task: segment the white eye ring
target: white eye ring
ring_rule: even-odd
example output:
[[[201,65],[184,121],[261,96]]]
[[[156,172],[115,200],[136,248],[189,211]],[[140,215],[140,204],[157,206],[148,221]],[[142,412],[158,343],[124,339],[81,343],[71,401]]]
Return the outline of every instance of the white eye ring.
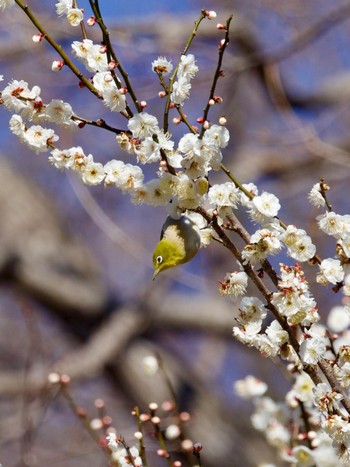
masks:
[[[161,264],[163,261],[163,257],[161,256],[157,256],[156,259],[157,264]]]

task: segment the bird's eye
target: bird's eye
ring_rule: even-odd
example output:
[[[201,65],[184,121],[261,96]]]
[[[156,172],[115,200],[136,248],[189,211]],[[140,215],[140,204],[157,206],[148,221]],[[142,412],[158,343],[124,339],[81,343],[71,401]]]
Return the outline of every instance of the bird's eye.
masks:
[[[160,264],[163,262],[163,257],[161,256],[157,256],[156,261],[159,265]]]

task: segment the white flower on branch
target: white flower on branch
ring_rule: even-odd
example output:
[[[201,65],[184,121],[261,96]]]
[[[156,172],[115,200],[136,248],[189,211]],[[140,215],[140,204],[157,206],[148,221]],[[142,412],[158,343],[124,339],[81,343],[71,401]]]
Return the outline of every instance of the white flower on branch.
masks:
[[[325,200],[321,193],[321,190],[320,183],[316,183],[312,188],[308,196],[310,203],[316,207],[324,207],[326,204]]]
[[[300,354],[301,360],[305,363],[310,365],[314,365],[323,358],[326,352],[326,346],[329,342],[327,338],[321,337],[311,337],[305,339],[302,343],[300,347]]]
[[[343,216],[336,213],[332,211],[317,217],[318,223],[321,230],[328,235],[333,236],[337,238],[341,238],[343,234],[350,232],[350,216]]]
[[[46,120],[53,122],[59,125],[63,125],[67,127],[74,128],[76,124],[70,119],[73,115],[73,111],[71,105],[61,100],[55,99],[50,102],[45,108],[44,116]]]
[[[39,86],[35,86],[30,90],[28,86],[28,83],[22,80],[13,80],[3,89],[2,93],[2,97],[3,103],[7,109],[15,112],[19,113],[26,109],[30,109],[31,112],[33,112],[33,107],[32,102],[35,102],[38,97],[40,97],[41,90]]]
[[[316,248],[311,239],[303,229],[297,229],[294,225],[289,225],[280,237],[287,247],[289,256],[301,262],[307,261],[314,257],[316,252]]]
[[[219,289],[222,294],[237,296],[241,296],[246,292],[246,288],[248,285],[248,277],[245,272],[241,271],[242,272],[237,272],[227,273],[224,279],[224,282],[222,282]]]
[[[267,229],[263,229],[257,231],[251,236],[250,243],[244,247],[242,253],[242,257],[245,263],[251,262],[250,263],[254,264],[265,259],[267,255],[275,255],[281,250],[282,246],[280,241],[274,233]]]
[[[334,373],[338,381],[343,388],[349,388],[350,386],[350,362],[346,362],[341,366],[340,366],[336,364],[334,366]]]
[[[102,93],[104,105],[112,111],[123,112],[126,108],[126,100],[125,93],[121,90],[117,88],[113,81],[113,86],[110,86],[104,89]]]
[[[239,201],[239,191],[236,187],[232,182],[225,182],[227,183],[213,185],[209,190],[208,195],[208,199],[211,204],[219,208],[224,207],[228,207],[237,208]]]
[[[105,177],[105,173],[103,165],[101,163],[91,162],[85,166],[85,167],[81,174],[82,179],[85,184],[88,185],[97,185],[101,184]]]
[[[177,74],[178,79],[179,78],[183,78],[188,81],[194,78],[198,71],[198,67],[195,63],[195,58],[193,54],[190,54],[186,55],[182,55],[181,58]]]
[[[23,136],[23,142],[32,150],[38,154],[39,153],[48,151],[49,147],[49,144],[56,142],[59,138],[54,132],[54,130],[50,129],[44,128],[38,125],[36,125],[28,128],[25,132]]]
[[[314,403],[318,408],[322,412],[326,413],[335,411],[339,409],[339,402],[344,398],[340,393],[333,391],[327,383],[320,383],[315,386],[313,390],[314,394]]]
[[[164,76],[168,75],[172,72],[173,68],[173,66],[170,61],[168,61],[165,57],[159,56],[158,59],[154,60],[152,63],[152,70]]]
[[[277,216],[279,210],[281,206],[277,197],[271,193],[265,192],[260,195],[255,196],[252,200],[250,208],[250,215],[254,221],[263,224],[273,217]]]
[[[323,260],[319,266],[320,271],[316,277],[317,282],[323,285],[325,285],[328,283],[336,284],[341,282],[344,278],[344,271],[342,267],[341,262],[332,258],[328,258]]]
[[[235,381],[234,385],[234,390],[236,394],[245,399],[250,399],[262,396],[266,392],[268,388],[267,384],[252,375],[247,375],[244,379]]]
[[[147,137],[152,137],[154,134],[159,132],[159,128],[157,118],[145,112],[142,112],[133,116],[128,122],[128,129],[132,132],[133,137],[141,140]]]
[[[258,195],[258,189],[256,185],[252,183],[248,183],[250,184],[244,184],[242,185],[244,189],[250,193],[255,196]],[[240,191],[241,205],[246,207],[250,207],[252,203],[251,200],[245,193],[241,192]]]
[[[244,297],[242,299],[237,313],[235,313],[235,318],[238,323],[244,328],[245,332],[249,335],[254,335],[258,333],[261,329],[262,323],[266,316],[267,310],[262,302],[256,297]]]
[[[11,118],[9,124],[9,125],[11,132],[17,136],[23,142],[25,138],[25,134],[26,128],[21,117],[21,116],[14,114]]]
[[[71,26],[75,27],[80,25],[84,18],[84,15],[82,10],[78,8],[70,8],[67,13],[67,19]]]
[[[330,311],[327,320],[327,325],[333,332],[338,333],[345,331],[350,325],[350,315],[346,311],[345,306],[334,306]]]
[[[60,16],[67,15],[69,11],[72,7],[73,1],[71,0],[59,0],[58,3],[55,4],[56,9],[56,13]]]
[[[174,82],[172,91],[171,95],[171,99],[174,104],[180,105],[182,106],[185,100],[189,98],[191,87],[191,83],[184,77],[182,77],[178,79],[178,80]]]
[[[316,465],[314,455],[314,451],[306,446],[302,445],[298,445],[293,448],[287,455],[283,456],[283,460],[299,467],[312,467]]]

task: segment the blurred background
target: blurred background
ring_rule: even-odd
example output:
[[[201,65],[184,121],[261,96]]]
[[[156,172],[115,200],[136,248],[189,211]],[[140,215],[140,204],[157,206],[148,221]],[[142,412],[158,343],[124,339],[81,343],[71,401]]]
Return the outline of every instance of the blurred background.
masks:
[[[46,387],[47,374],[55,370],[71,376],[70,393],[78,405],[84,408],[92,419],[98,417],[94,399],[103,399],[113,424],[131,445],[136,426],[130,412],[136,404],[144,411],[150,402],[162,402],[172,397],[163,377],[146,375],[141,365],[144,355],[159,355],[175,389],[180,410],[191,412],[187,436],[203,444],[202,464],[209,467],[256,466],[263,461],[284,465],[250,426],[250,405],[234,396],[233,382],[251,373],[269,383],[269,395],[281,401],[289,385],[275,364],[232,340],[233,310],[238,304],[219,296],[218,281],[237,267],[232,257],[215,242],[197,255],[193,261],[152,281],[151,257],[166,215],[165,209],[131,205],[129,198],[112,188],[84,187],[73,175],[53,169],[45,154],[36,155],[28,150],[8,131],[9,111],[0,108],[1,159],[0,164],[0,402],[0,462],[5,466],[107,466],[107,461],[60,393]],[[275,193],[282,201],[281,218],[310,232],[321,256],[334,255],[334,245],[319,237],[315,218],[319,212],[307,203],[307,193],[322,176],[332,188],[329,196],[335,211],[346,214],[349,204],[350,2],[318,0],[283,2],[271,0],[223,0],[219,2],[186,1],[108,2],[101,0],[101,11],[107,23],[118,58],[127,71],[139,99],[148,101],[147,111],[161,119],[163,106],[157,95],[160,89],[150,63],[161,54],[176,63],[202,7],[217,10],[217,21],[204,21],[192,46],[200,71],[194,81],[191,99],[183,108],[192,123],[200,116],[207,99],[217,59],[217,45],[222,36],[215,27],[233,13],[231,40],[224,58],[225,77],[219,81],[217,92],[225,101],[210,111],[211,122],[225,114],[232,139],[224,154],[224,164],[244,183],[254,182],[260,189]],[[0,14],[0,69],[6,83],[16,78],[41,87],[44,103],[56,98],[71,102],[76,115],[95,120],[103,117],[112,127],[126,127],[125,122],[117,113],[112,114],[85,89],[79,89],[75,77],[65,68],[59,73],[51,73],[51,62],[58,57],[45,42],[34,44],[31,39],[36,30],[23,13],[16,7]],[[73,133],[58,131],[61,149],[80,145],[102,164],[114,158],[133,163],[130,156],[121,152],[112,133],[88,126]],[[69,51],[72,40],[80,40],[80,29],[69,27],[64,18],[56,18],[54,2],[30,1],[30,7],[60,45]],[[315,270],[306,266],[310,286],[319,303],[322,319],[340,298],[315,284]],[[158,445],[149,439],[150,466],[165,465],[155,454]],[[176,142],[185,130],[181,126],[170,128]],[[100,42],[98,27],[88,30],[89,37]],[[238,213],[250,232],[255,231],[243,212]],[[214,173],[212,181],[227,182],[224,173]],[[90,17],[88,0],[77,2]],[[271,260],[275,267],[286,258],[282,255]],[[172,448],[176,453],[179,445],[174,442]]]

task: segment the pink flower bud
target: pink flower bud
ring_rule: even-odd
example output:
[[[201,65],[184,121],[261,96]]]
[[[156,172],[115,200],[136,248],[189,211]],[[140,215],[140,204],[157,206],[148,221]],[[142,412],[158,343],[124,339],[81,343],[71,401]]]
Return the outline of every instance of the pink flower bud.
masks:
[[[202,124],[204,121],[203,117],[199,117],[196,119],[197,123]]]
[[[224,46],[225,42],[225,39],[222,39],[219,43],[218,49],[219,48],[220,49]]]
[[[225,25],[222,23],[217,23],[217,29],[221,30],[225,30],[227,29]]]
[[[214,96],[213,98],[215,102],[216,103],[220,104],[224,101],[223,100],[221,96]]]
[[[32,38],[32,40],[34,43],[38,43],[42,41],[44,36],[42,35],[44,34],[37,33],[39,34],[35,34]]]
[[[107,50],[108,50],[106,45],[101,45],[99,49],[100,53],[103,54],[107,52]]]
[[[143,110],[147,105],[147,102],[145,101],[140,101],[140,106]]]
[[[206,11],[205,14],[209,20],[215,19],[217,16],[216,12],[214,11]]]
[[[64,65],[64,61],[62,60],[54,60],[51,67],[52,71],[57,72],[55,71],[60,71]]]
[[[208,121],[204,121],[203,126],[204,129],[208,129],[210,127],[210,123]]]
[[[109,70],[113,70],[117,67],[117,63],[113,60],[111,60],[108,64],[108,68]]]
[[[96,22],[96,18],[93,16],[91,16],[87,21],[87,25],[91,27],[93,27],[94,26]]]
[[[166,95],[167,95],[165,91],[160,91],[158,94],[159,97],[162,98],[166,97]]]
[[[179,117],[174,117],[172,121],[174,125],[178,125],[181,123],[182,119]]]
[[[119,89],[120,94],[125,95],[128,91],[127,87],[123,87]]]

